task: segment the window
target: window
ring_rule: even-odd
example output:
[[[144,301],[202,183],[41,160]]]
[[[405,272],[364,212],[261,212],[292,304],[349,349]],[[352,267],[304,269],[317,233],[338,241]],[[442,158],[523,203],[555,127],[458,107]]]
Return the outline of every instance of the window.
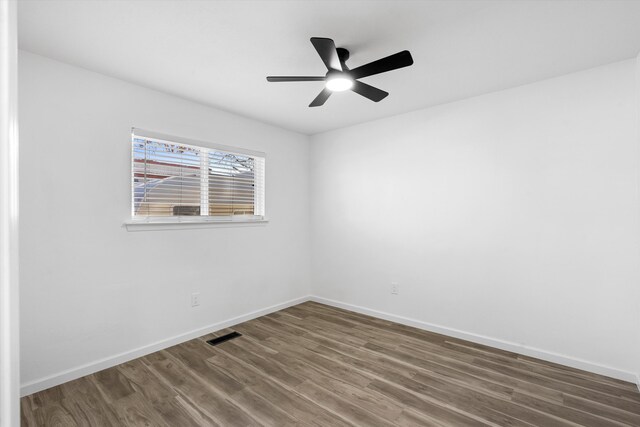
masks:
[[[207,221],[264,220],[265,196],[264,186],[265,154],[227,147],[201,146],[205,144],[179,138],[164,136],[134,129],[132,135],[132,216],[134,220],[152,221]]]

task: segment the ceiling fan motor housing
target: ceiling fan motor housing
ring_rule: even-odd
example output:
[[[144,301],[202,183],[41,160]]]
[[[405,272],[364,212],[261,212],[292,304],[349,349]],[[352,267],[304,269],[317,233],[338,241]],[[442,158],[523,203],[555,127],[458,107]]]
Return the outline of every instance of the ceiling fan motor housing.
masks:
[[[336,48],[337,53],[341,64],[344,71],[345,71],[349,70],[345,63],[349,59],[350,55],[349,51],[347,49],[339,47],[340,48]]]

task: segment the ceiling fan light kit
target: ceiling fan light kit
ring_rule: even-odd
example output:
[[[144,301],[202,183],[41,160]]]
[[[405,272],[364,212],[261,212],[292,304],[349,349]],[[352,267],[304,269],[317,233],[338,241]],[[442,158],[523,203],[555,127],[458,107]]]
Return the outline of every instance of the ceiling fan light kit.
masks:
[[[349,75],[345,73],[335,73],[332,75],[327,75],[325,86],[328,89],[333,92],[338,92],[348,90],[352,88],[354,83],[353,79]]]
[[[413,65],[413,60],[409,51],[405,50],[351,70],[347,67],[346,62],[349,58],[349,51],[343,48],[336,48],[334,41],[328,38],[313,37],[310,40],[329,71],[323,76],[267,76],[267,82],[288,82],[325,81],[325,87],[308,107],[314,107],[323,105],[332,93],[351,90],[377,103],[386,97],[389,93],[359,81],[358,79]]]

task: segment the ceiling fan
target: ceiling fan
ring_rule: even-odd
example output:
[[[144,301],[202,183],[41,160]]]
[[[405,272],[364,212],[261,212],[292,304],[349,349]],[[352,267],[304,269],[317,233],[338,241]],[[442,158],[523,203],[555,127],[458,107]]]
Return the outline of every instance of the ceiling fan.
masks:
[[[388,96],[388,92],[379,89],[359,81],[357,79],[413,65],[413,60],[409,51],[405,50],[378,60],[374,61],[351,70],[346,66],[346,62],[349,58],[349,50],[342,48],[336,48],[334,41],[328,38],[313,37],[310,40],[329,71],[323,76],[267,76],[267,82],[290,82],[325,81],[325,87],[308,107],[322,106],[333,92],[351,90],[377,103]]]

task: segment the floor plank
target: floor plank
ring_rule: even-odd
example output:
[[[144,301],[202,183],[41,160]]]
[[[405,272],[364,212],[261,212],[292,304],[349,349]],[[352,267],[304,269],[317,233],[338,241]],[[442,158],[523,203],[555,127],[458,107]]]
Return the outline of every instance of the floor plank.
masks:
[[[634,384],[517,354],[312,302],[307,302],[184,343],[23,398],[21,408],[22,426],[412,426],[640,426],[640,394]],[[235,330],[244,336],[212,347],[205,341]]]

